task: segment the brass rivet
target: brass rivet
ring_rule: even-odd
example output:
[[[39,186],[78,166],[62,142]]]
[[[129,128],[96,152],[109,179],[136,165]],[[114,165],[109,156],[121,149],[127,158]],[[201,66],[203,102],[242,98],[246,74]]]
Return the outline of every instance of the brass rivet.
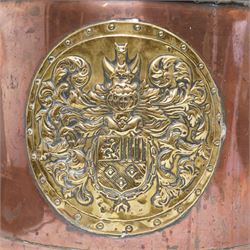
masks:
[[[220,145],[220,141],[219,140],[215,140],[214,143],[214,145],[219,146]]]
[[[27,133],[28,135],[32,135],[33,133],[33,131],[30,127],[28,130],[27,128]]]
[[[211,90],[212,95],[213,94],[217,94],[215,93],[217,92],[215,87],[214,86]]]
[[[141,26],[139,24],[135,24],[137,25],[134,25],[134,29],[137,31],[141,30]]]
[[[55,57],[53,56],[49,56],[48,61],[49,59],[49,63],[52,63],[55,59]]]
[[[33,110],[34,108],[34,104],[32,102],[29,106],[30,110]]]
[[[92,30],[93,29],[89,28],[86,30],[89,35],[92,31]]]
[[[108,29],[110,30],[114,30],[115,28],[115,24],[111,23],[108,25]]]
[[[59,206],[61,204],[61,200],[59,199],[57,199],[54,201],[55,205]]]
[[[212,172],[213,170],[213,166],[212,165],[208,165],[207,167],[207,171]]]
[[[160,219],[155,219],[153,222],[153,223],[155,226],[159,226],[161,223]]]
[[[68,47],[71,43],[71,42],[68,38],[65,42],[65,43]]]
[[[187,50],[187,45],[186,44],[182,44],[181,47],[182,50],[185,51]]]
[[[127,225],[125,228],[125,231],[128,232],[132,232],[133,231],[133,227],[131,225]]]
[[[184,210],[182,206],[179,206],[177,209],[178,213],[182,213]]]
[[[201,63],[197,66],[201,69],[205,68],[203,67],[205,66]]]
[[[46,178],[43,176],[41,177],[40,178],[40,183],[43,184],[46,182]]]
[[[164,37],[164,32],[163,31],[159,31],[158,34],[159,37],[162,38]]]
[[[96,228],[100,230],[104,228],[104,224],[102,222],[98,222],[96,225]]]
[[[198,197],[201,193],[201,190],[200,189],[196,189],[195,193]]]
[[[81,214],[78,213],[74,215],[74,219],[77,221],[80,221],[82,217]]]
[[[39,85],[41,83],[41,79],[36,79],[35,82],[35,84]]]

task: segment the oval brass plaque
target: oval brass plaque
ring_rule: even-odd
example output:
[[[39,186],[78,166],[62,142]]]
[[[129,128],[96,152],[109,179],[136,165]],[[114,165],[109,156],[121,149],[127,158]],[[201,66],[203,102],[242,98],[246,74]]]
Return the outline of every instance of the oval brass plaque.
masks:
[[[191,207],[202,193],[213,173],[218,157],[224,133],[221,105],[216,86],[203,62],[191,48],[182,40],[166,30],[153,25],[132,20],[105,22],[83,28],[68,36],[51,51],[43,62],[34,79],[29,98],[27,109],[27,144],[32,170],[42,192],[55,209],[68,221],[78,227],[94,233],[117,236],[136,235],[157,230],[177,220]]]

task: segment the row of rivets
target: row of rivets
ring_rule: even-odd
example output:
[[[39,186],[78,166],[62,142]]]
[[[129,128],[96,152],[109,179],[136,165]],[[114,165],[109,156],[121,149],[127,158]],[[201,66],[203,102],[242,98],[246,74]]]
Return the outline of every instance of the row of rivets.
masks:
[[[109,23],[111,24],[108,24],[108,30],[113,31],[116,27],[117,26],[113,23]],[[133,27],[135,31],[140,31],[141,29],[141,25],[137,24],[136,23]],[[160,30],[159,32],[158,30],[158,37],[162,38],[166,36],[165,35],[164,31]],[[180,48],[184,51],[188,50],[187,49],[187,45],[185,44],[181,44]],[[92,32],[93,31],[92,28],[88,28],[87,27],[86,32],[89,36]],[[51,64],[55,59],[55,57],[54,56],[50,56],[48,59]],[[65,43],[67,46],[71,45],[71,43],[70,39],[67,39],[65,42]],[[202,69],[204,68],[204,65],[204,64],[202,63],[198,64],[198,66],[201,70]]]

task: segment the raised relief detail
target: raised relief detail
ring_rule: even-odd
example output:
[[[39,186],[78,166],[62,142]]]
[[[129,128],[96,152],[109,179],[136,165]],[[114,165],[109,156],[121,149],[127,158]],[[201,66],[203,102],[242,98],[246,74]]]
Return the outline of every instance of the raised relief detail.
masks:
[[[121,220],[125,223],[131,219],[141,219],[159,214],[169,209],[186,197],[189,190],[193,190],[209,164],[214,145],[214,134],[210,118],[214,113],[208,87],[194,69],[191,62],[176,54],[168,52],[159,54],[155,53],[145,63],[145,56],[143,50],[130,53],[130,43],[120,41],[113,44],[113,56],[98,58],[102,71],[97,73],[95,67],[96,63],[80,54],[67,55],[59,59],[54,63],[49,77],[42,79],[36,99],[37,104],[33,120],[36,128],[31,153],[35,154],[49,185],[54,186],[59,199],[65,201],[65,211],[67,203],[78,209],[80,217],[87,213],[101,219],[106,216],[107,220]],[[94,74],[99,74],[102,81],[93,83]],[[85,228],[87,221],[82,221],[79,226]],[[107,234],[112,234],[112,229],[107,229]],[[137,233],[144,232],[137,228]],[[202,186],[197,193],[201,193]],[[95,230],[99,230],[98,223]]]

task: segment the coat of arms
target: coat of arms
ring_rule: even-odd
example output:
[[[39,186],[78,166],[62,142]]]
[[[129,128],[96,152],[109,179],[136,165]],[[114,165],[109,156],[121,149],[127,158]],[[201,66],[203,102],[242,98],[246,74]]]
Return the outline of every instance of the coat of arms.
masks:
[[[214,117],[214,106],[208,85],[193,63],[195,56],[189,58],[171,50],[161,44],[152,53],[145,49],[151,43],[145,38],[144,46],[134,50],[134,42],[121,36],[118,40],[112,43],[112,49],[107,53],[87,44],[77,48],[77,55],[73,50],[53,61],[50,69],[42,79],[37,92],[36,106],[31,107],[34,112],[35,133],[31,152],[31,157],[41,165],[49,185],[55,186],[55,192],[66,202],[88,214],[92,213],[98,218],[125,220],[132,218],[146,218],[171,208],[186,197],[189,190],[201,190],[196,185],[202,176],[211,159],[213,147],[221,143],[214,139],[221,126]],[[99,39],[100,46],[106,43]],[[97,224],[98,230],[104,226]],[[99,51],[94,57],[95,49]],[[187,48],[183,46],[182,53]],[[158,220],[154,225],[160,225]]]
[[[198,83],[192,83],[192,73],[188,65],[176,57],[167,55],[155,59],[150,66],[149,73],[150,85],[145,79],[141,80],[140,75],[141,59],[138,53],[131,60],[128,56],[128,44],[116,44],[114,62],[103,57],[103,66],[104,82],[96,85],[87,95],[83,90],[90,77],[90,66],[84,59],[74,56],[68,57],[60,61],[56,66],[54,72],[56,90],[50,92],[58,95],[58,99],[46,113],[48,121],[53,127],[60,118],[60,130],[54,130],[61,134],[60,141],[51,140],[48,136],[47,146],[50,142],[49,152],[54,147],[58,148],[60,144],[67,144],[68,150],[64,145],[65,154],[72,153],[72,158],[68,157],[69,168],[73,168],[72,163],[78,163],[74,172],[79,180],[71,178],[71,174],[66,174],[61,182],[62,192],[70,196],[76,193],[79,201],[86,205],[92,202],[91,194],[85,187],[85,183],[90,179],[97,190],[114,201],[114,209],[126,211],[130,208],[129,201],[147,190],[151,185],[155,176],[161,187],[161,191],[157,191],[152,198],[153,204],[160,207],[165,204],[173,197],[198,174],[198,170],[190,161],[190,157],[201,154],[206,159],[209,147],[200,153],[203,146],[202,140],[206,138],[207,130],[204,116],[199,112],[203,108],[200,104],[205,103],[206,98],[204,88]],[[48,163],[47,167],[56,179],[66,170],[64,165],[68,163],[59,158],[57,163]],[[190,132],[185,119],[198,129],[189,141],[185,140]],[[48,82],[45,89],[40,91],[41,100],[49,98],[43,94],[49,95]],[[173,163],[179,158],[178,169],[173,172]],[[200,115],[200,122],[197,128],[195,115]],[[180,153],[186,157],[175,157]],[[43,108],[38,116],[44,113]],[[85,144],[79,143],[86,139]],[[68,103],[72,105],[64,105]],[[81,160],[77,160],[80,156]]]

